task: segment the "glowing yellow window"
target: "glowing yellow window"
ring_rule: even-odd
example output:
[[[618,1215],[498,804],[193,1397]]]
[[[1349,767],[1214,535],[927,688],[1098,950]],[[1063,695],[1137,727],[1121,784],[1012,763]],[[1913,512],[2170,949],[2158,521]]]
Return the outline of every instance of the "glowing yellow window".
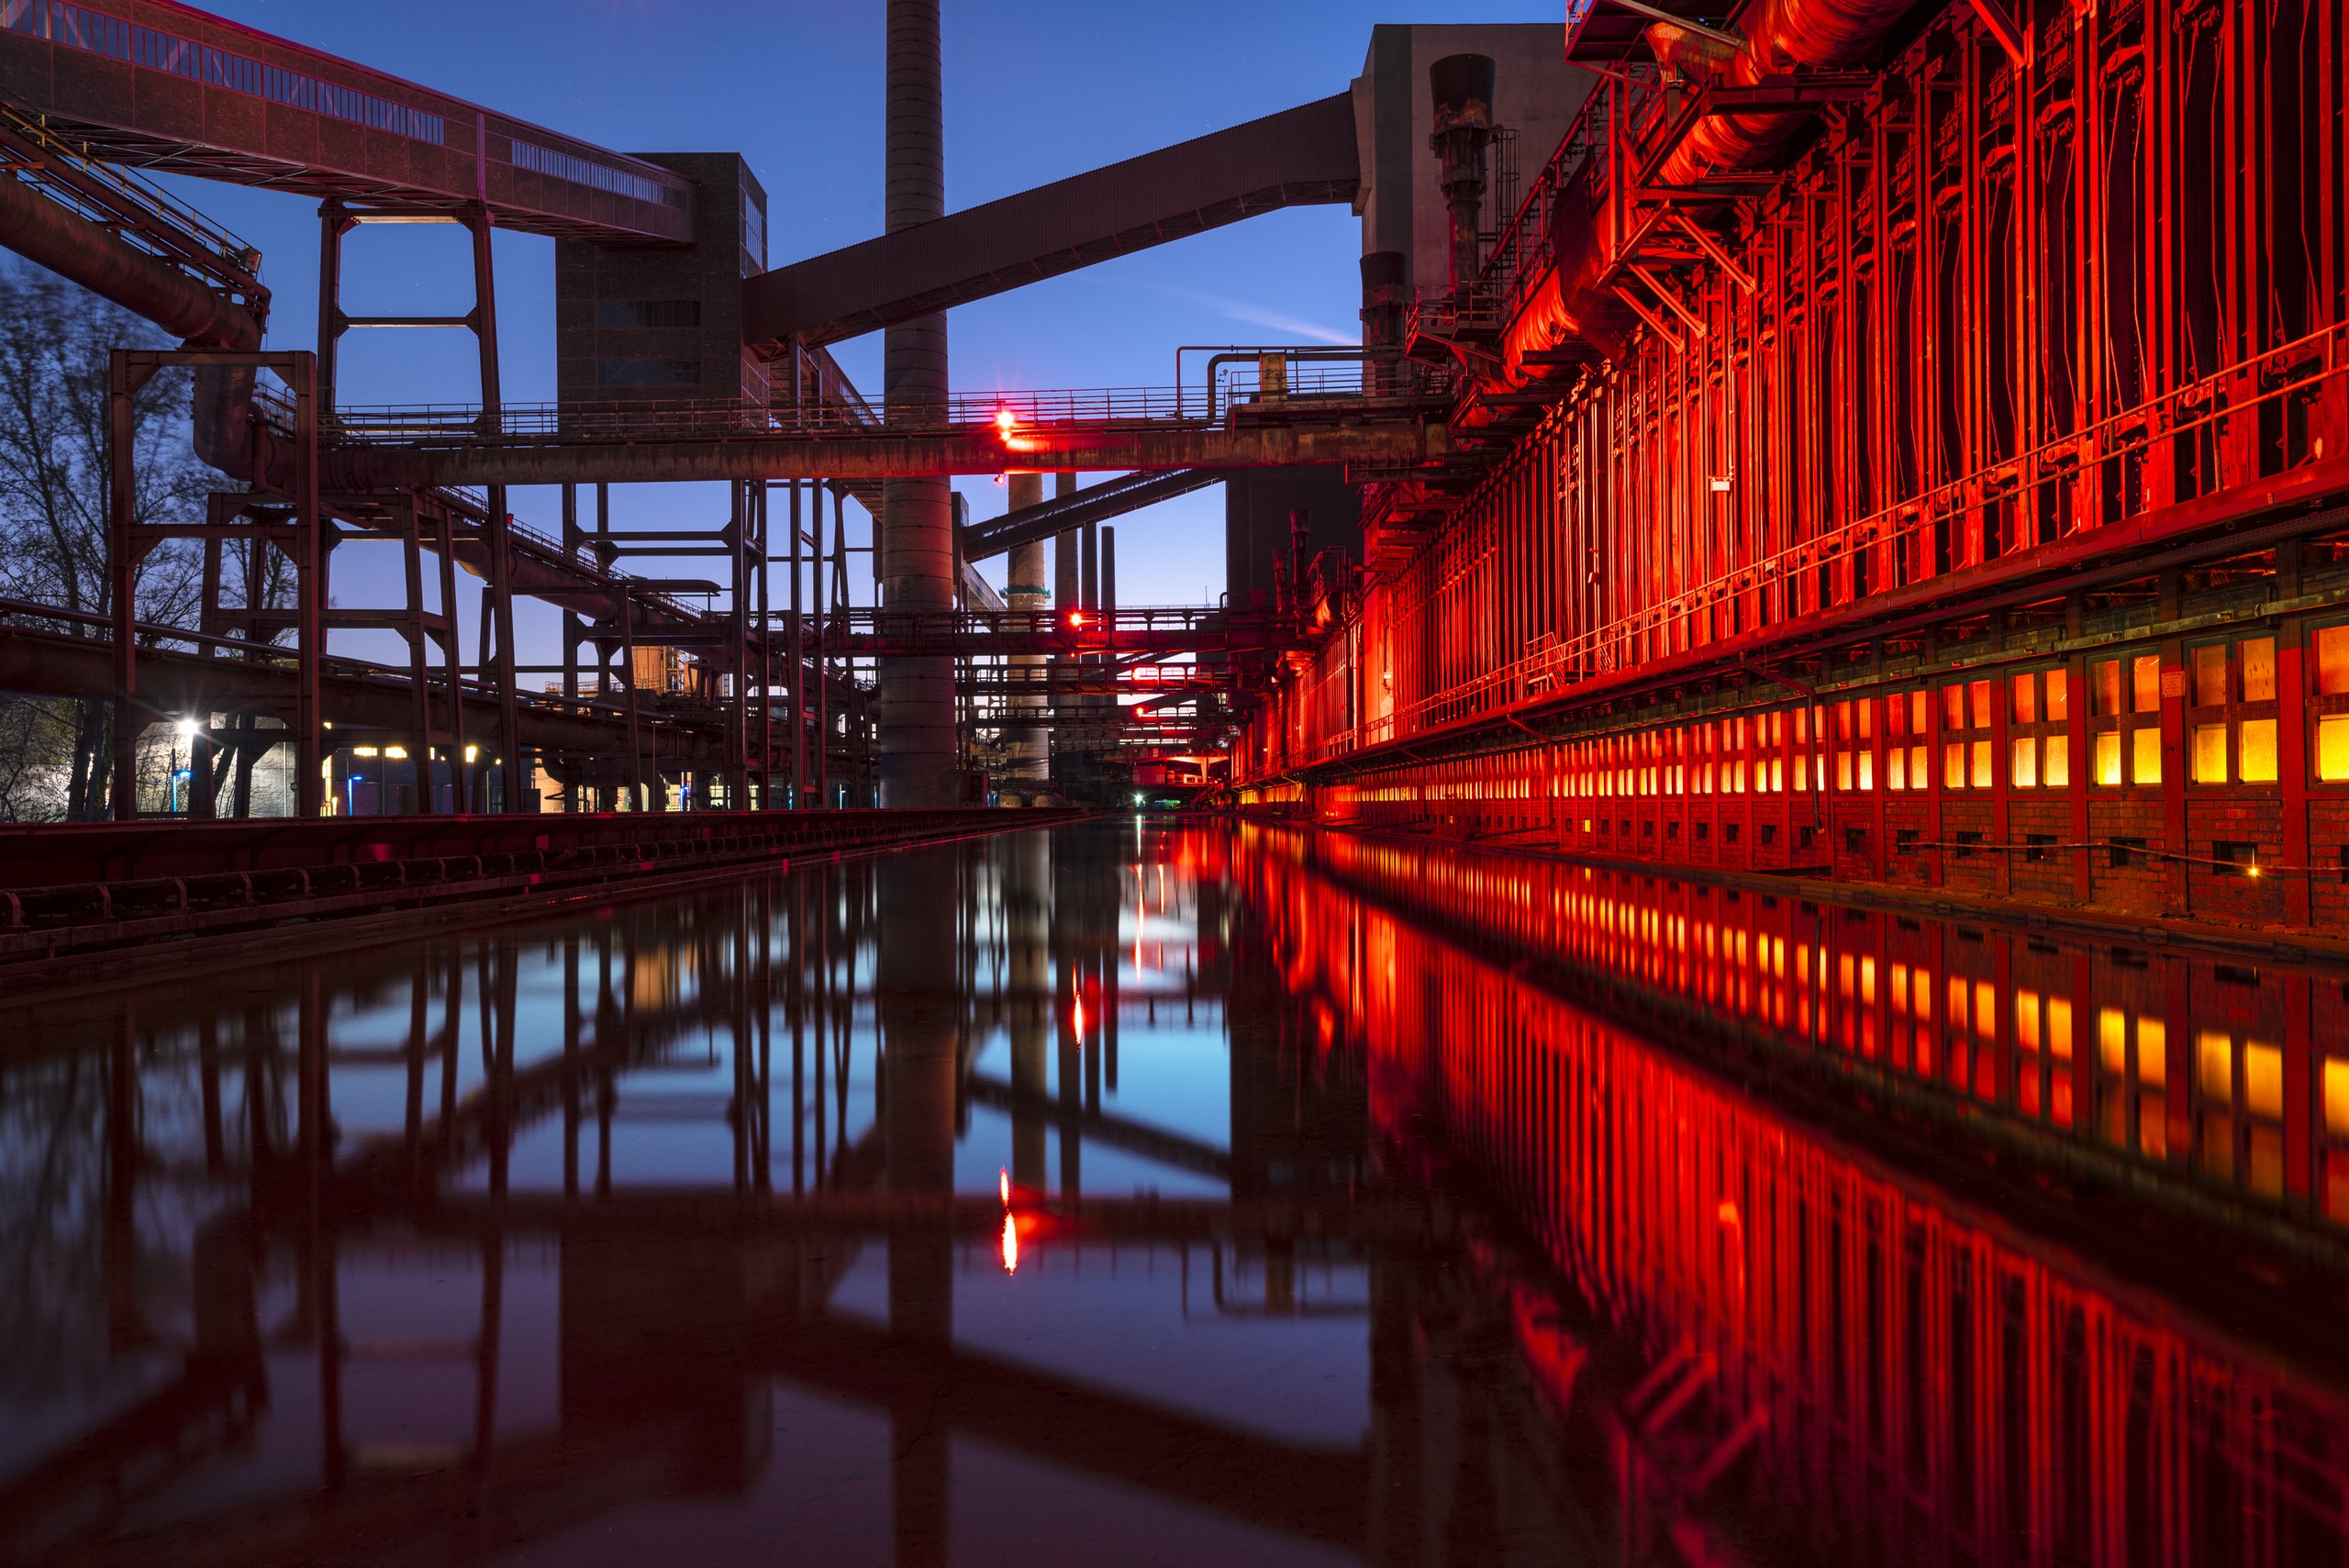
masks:
[[[2140,714],[2159,712],[2161,696],[2160,661],[2156,654],[2136,657],[2132,662],[2132,678],[2133,711]]]
[[[1990,788],[1993,783],[1992,769],[1991,743],[1987,740],[1973,741],[1970,777],[1972,788]]]
[[[1962,977],[1951,976],[1947,984],[1948,1004],[1946,1018],[1950,1028],[1955,1033],[1964,1034],[1966,1026],[1969,989],[1967,982]]]
[[[1963,684],[1954,684],[1943,688],[1944,704],[1943,725],[1947,729],[1963,729],[1966,728],[1965,714],[1965,689]]]
[[[2144,1086],[2159,1088],[2165,1084],[2166,1059],[2165,1023],[2163,1019],[2140,1014],[2137,1020],[2136,1064],[2139,1080]]]
[[[1949,742],[1944,747],[1943,784],[1948,789],[1963,789],[1965,784],[1965,746],[1963,742]]]
[[[2349,1138],[2349,1060],[2329,1059],[2323,1063],[2322,1081],[2323,1115],[2327,1132],[2335,1137]]]
[[[2032,724],[2037,722],[2038,677],[2034,673],[2016,673],[2011,680],[2012,698],[2011,719],[2016,724]]]
[[[2242,672],[2242,699],[2246,702],[2272,700],[2276,697],[2276,643],[2274,638],[2246,639],[2236,646]]]
[[[2225,784],[2228,780],[2226,725],[2221,724],[2195,726],[2193,732],[2193,782],[2199,784]]]
[[[2099,1059],[2106,1072],[2117,1076],[2126,1073],[2127,1016],[2118,1008],[2106,1007],[2099,1009],[2098,1018]],[[2344,1075],[2344,1094],[2349,1094],[2349,1075]],[[2344,1099],[2344,1110],[2349,1110],[2349,1099]]]
[[[1967,687],[1973,728],[1987,728],[1991,722],[1992,683],[1987,680],[1970,682]]]
[[[2231,1106],[2232,1098],[2233,1042],[2228,1034],[2203,1029],[2197,1036],[2197,1084],[2201,1094],[2212,1104],[2221,1106]]]
[[[2070,1061],[2072,1053],[2072,1006],[2068,997],[2052,996],[2047,1000],[2048,1047],[2053,1056],[2061,1061]]]
[[[2134,730],[2132,738],[2132,782],[2139,785],[2156,784],[2162,782],[2162,753],[2159,728],[2145,727]]]
[[[2015,738],[2011,742],[2011,784],[2018,788],[2032,788],[2038,785],[2038,741],[2033,737]]]
[[[1836,755],[1835,788],[1840,791],[1850,791],[1853,787],[1852,752],[1845,751],[1839,751]]]
[[[2065,787],[2068,785],[2069,742],[2064,736],[2050,736],[2046,740],[2043,773],[2043,781],[2049,787]]]
[[[2244,719],[2240,726],[2240,779],[2246,783],[2275,782],[2277,778],[2277,720],[2271,719]]]
[[[2042,1049],[2041,1020],[2041,995],[2033,990],[2019,989],[2015,995],[2016,1042],[2020,1050],[2036,1051]]]
[[[1773,793],[1783,792],[1785,788],[1785,770],[1783,759],[1773,759],[1770,764],[1771,779],[1770,788]]]
[[[1863,751],[1857,756],[1858,778],[1858,788],[1863,791],[1869,791],[1875,788],[1873,771],[1873,752]]]
[[[2282,1116],[2282,1059],[2280,1051],[2272,1045],[2254,1040],[2246,1043],[2243,1055],[2244,1104],[2253,1115],[2271,1118]]]
[[[2095,763],[2094,779],[2099,785],[2116,786],[2122,783],[2121,756],[2121,735],[2117,731],[2107,731],[2097,734],[2094,739]]]
[[[2048,723],[2066,722],[2068,716],[2067,673],[2061,669],[2045,672],[2045,688],[2044,717]]]
[[[2323,628],[2314,634],[2319,694],[2328,695],[2349,695],[2349,626]]]
[[[1976,984],[1975,1014],[1976,1033],[1981,1044],[1994,1043],[1996,1037],[1996,1017],[1995,987],[1990,982],[1983,981]]]
[[[2093,710],[2097,717],[2115,717],[2121,712],[2121,684],[2120,661],[2115,660],[2099,662],[2093,668],[2095,689]]]
[[[2349,715],[2325,716],[2319,720],[2317,738],[2317,777],[2323,782],[2349,782]]]

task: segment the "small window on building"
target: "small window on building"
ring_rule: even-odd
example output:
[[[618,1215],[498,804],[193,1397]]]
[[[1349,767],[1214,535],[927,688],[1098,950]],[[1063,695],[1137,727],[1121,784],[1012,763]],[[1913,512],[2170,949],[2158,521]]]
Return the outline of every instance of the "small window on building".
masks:
[[[2038,675],[2034,673],[2015,673],[2011,681],[2011,721],[2017,724],[2032,724],[2038,722]]]
[[[2096,717],[2114,717],[2122,712],[2121,664],[2117,660],[2100,661],[2093,666],[2095,695],[2093,706]]]
[[[1855,855],[1866,853],[1866,829],[1860,828],[1846,828],[1844,831],[1845,849],[1847,852]]]
[[[2349,695],[2349,625],[2319,629],[2314,635],[2319,695]]]
[[[2227,727],[2221,723],[2195,726],[2193,731],[2193,783],[2208,784],[2222,784],[2228,783]]]
[[[699,386],[702,382],[703,362],[698,360],[645,359],[599,359],[596,363],[598,387],[647,387]]]
[[[2217,862],[2216,874],[2230,876],[2255,874],[2258,867],[2257,846],[2254,842],[2221,840],[2213,844],[2213,860]]]
[[[2349,782],[2349,715],[2325,716],[2319,720],[2317,737],[2317,777],[2322,782]]]
[[[1726,842],[1735,843],[1740,840],[1741,825],[1735,822],[1724,823],[1724,838]]]
[[[2276,696],[2276,640],[2272,638],[2245,639],[2237,645],[2242,672],[2242,700],[2248,702],[2274,700]]]
[[[1694,824],[1694,839],[1699,842],[1709,841],[1709,824],[1702,821]]]
[[[2050,848],[2056,842],[2055,835],[2032,833],[2026,835],[2025,861],[2043,863],[2048,860]]]
[[[2191,651],[2194,705],[2202,707],[2223,706],[2227,699],[2227,650],[2225,644],[2212,644],[2196,647]]]
[[[2159,712],[2161,698],[2161,674],[2159,655],[2144,655],[2132,660],[2132,709],[2141,715]]]
[[[1955,859],[1969,860],[1975,858],[1976,849],[1983,841],[1984,834],[1977,830],[1959,830],[1955,835],[1956,848],[1954,851]]]
[[[2141,860],[2146,846],[2146,840],[2141,837],[2117,837],[2110,840],[2110,866],[2115,869],[2126,868]]]
[[[1906,855],[1914,853],[1920,838],[1920,830],[1904,828],[1896,830],[1896,854]]]
[[[695,299],[671,300],[604,300],[596,301],[596,328],[618,330],[697,328],[701,324],[701,301]]]
[[[1775,844],[1777,829],[1776,824],[1763,824],[1760,832],[1760,840],[1765,846]],[[2349,851],[2344,851],[2344,880],[2349,880]]]
[[[2243,783],[2272,783],[2277,780],[2277,719],[2243,719],[2240,724],[2239,776]]]
[[[2162,754],[2160,730],[2152,727],[2142,727],[2132,731],[2132,782],[2139,785],[2159,784],[2162,781]]]
[[[2095,767],[2095,782],[2101,786],[2117,786],[2122,784],[2121,736],[2119,731],[2106,731],[2094,736]]]

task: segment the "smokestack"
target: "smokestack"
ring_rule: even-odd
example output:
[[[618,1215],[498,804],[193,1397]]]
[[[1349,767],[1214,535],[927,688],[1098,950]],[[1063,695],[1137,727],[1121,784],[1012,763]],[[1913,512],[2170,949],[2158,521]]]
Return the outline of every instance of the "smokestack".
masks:
[[[885,211],[887,231],[895,232],[943,217],[942,102],[939,0],[888,0],[886,12]],[[957,804],[953,662],[950,657],[885,658],[879,662],[876,711],[882,804],[885,806],[936,807]],[[935,613],[952,608],[954,587],[951,484],[944,477],[888,479],[883,484],[882,575],[885,610]],[[947,323],[941,312],[885,329],[884,352],[884,402],[888,419],[917,423],[942,413],[948,387]]]

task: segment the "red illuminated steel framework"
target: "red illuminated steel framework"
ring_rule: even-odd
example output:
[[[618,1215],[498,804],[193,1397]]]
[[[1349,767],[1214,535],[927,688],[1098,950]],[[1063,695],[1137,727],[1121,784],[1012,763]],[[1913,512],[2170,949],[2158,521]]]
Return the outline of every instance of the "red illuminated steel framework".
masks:
[[[2349,612],[2349,264],[2343,7],[2149,3],[2031,19],[2015,58],[1973,6],[1945,6],[1884,64],[1792,95],[1812,128],[1737,165],[1714,129],[1772,88],[1696,75],[1672,92],[1650,65],[1614,67],[1490,260],[1478,289],[1495,326],[1451,421],[1465,460],[1435,480],[1392,475],[1365,504],[1374,581],[1357,615],[1259,709],[1236,770],[1249,806],[1698,864],[1831,867],[1837,873],[2232,919],[2328,921],[2349,837],[2349,667],[2332,662]]]

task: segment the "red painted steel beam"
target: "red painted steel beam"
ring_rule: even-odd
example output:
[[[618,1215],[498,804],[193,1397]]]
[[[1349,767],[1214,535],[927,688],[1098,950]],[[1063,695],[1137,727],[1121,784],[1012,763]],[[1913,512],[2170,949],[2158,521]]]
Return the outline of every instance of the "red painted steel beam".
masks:
[[[484,204],[498,227],[612,245],[688,244],[694,232],[695,184],[672,172],[169,0],[77,0],[70,6],[36,3],[0,7],[0,95],[96,153],[128,165],[350,201],[451,214]]]
[[[1274,209],[1353,201],[1361,181],[1352,95],[1341,94],[756,275],[742,284],[745,343],[780,346],[793,338],[818,345],[853,337]]]

